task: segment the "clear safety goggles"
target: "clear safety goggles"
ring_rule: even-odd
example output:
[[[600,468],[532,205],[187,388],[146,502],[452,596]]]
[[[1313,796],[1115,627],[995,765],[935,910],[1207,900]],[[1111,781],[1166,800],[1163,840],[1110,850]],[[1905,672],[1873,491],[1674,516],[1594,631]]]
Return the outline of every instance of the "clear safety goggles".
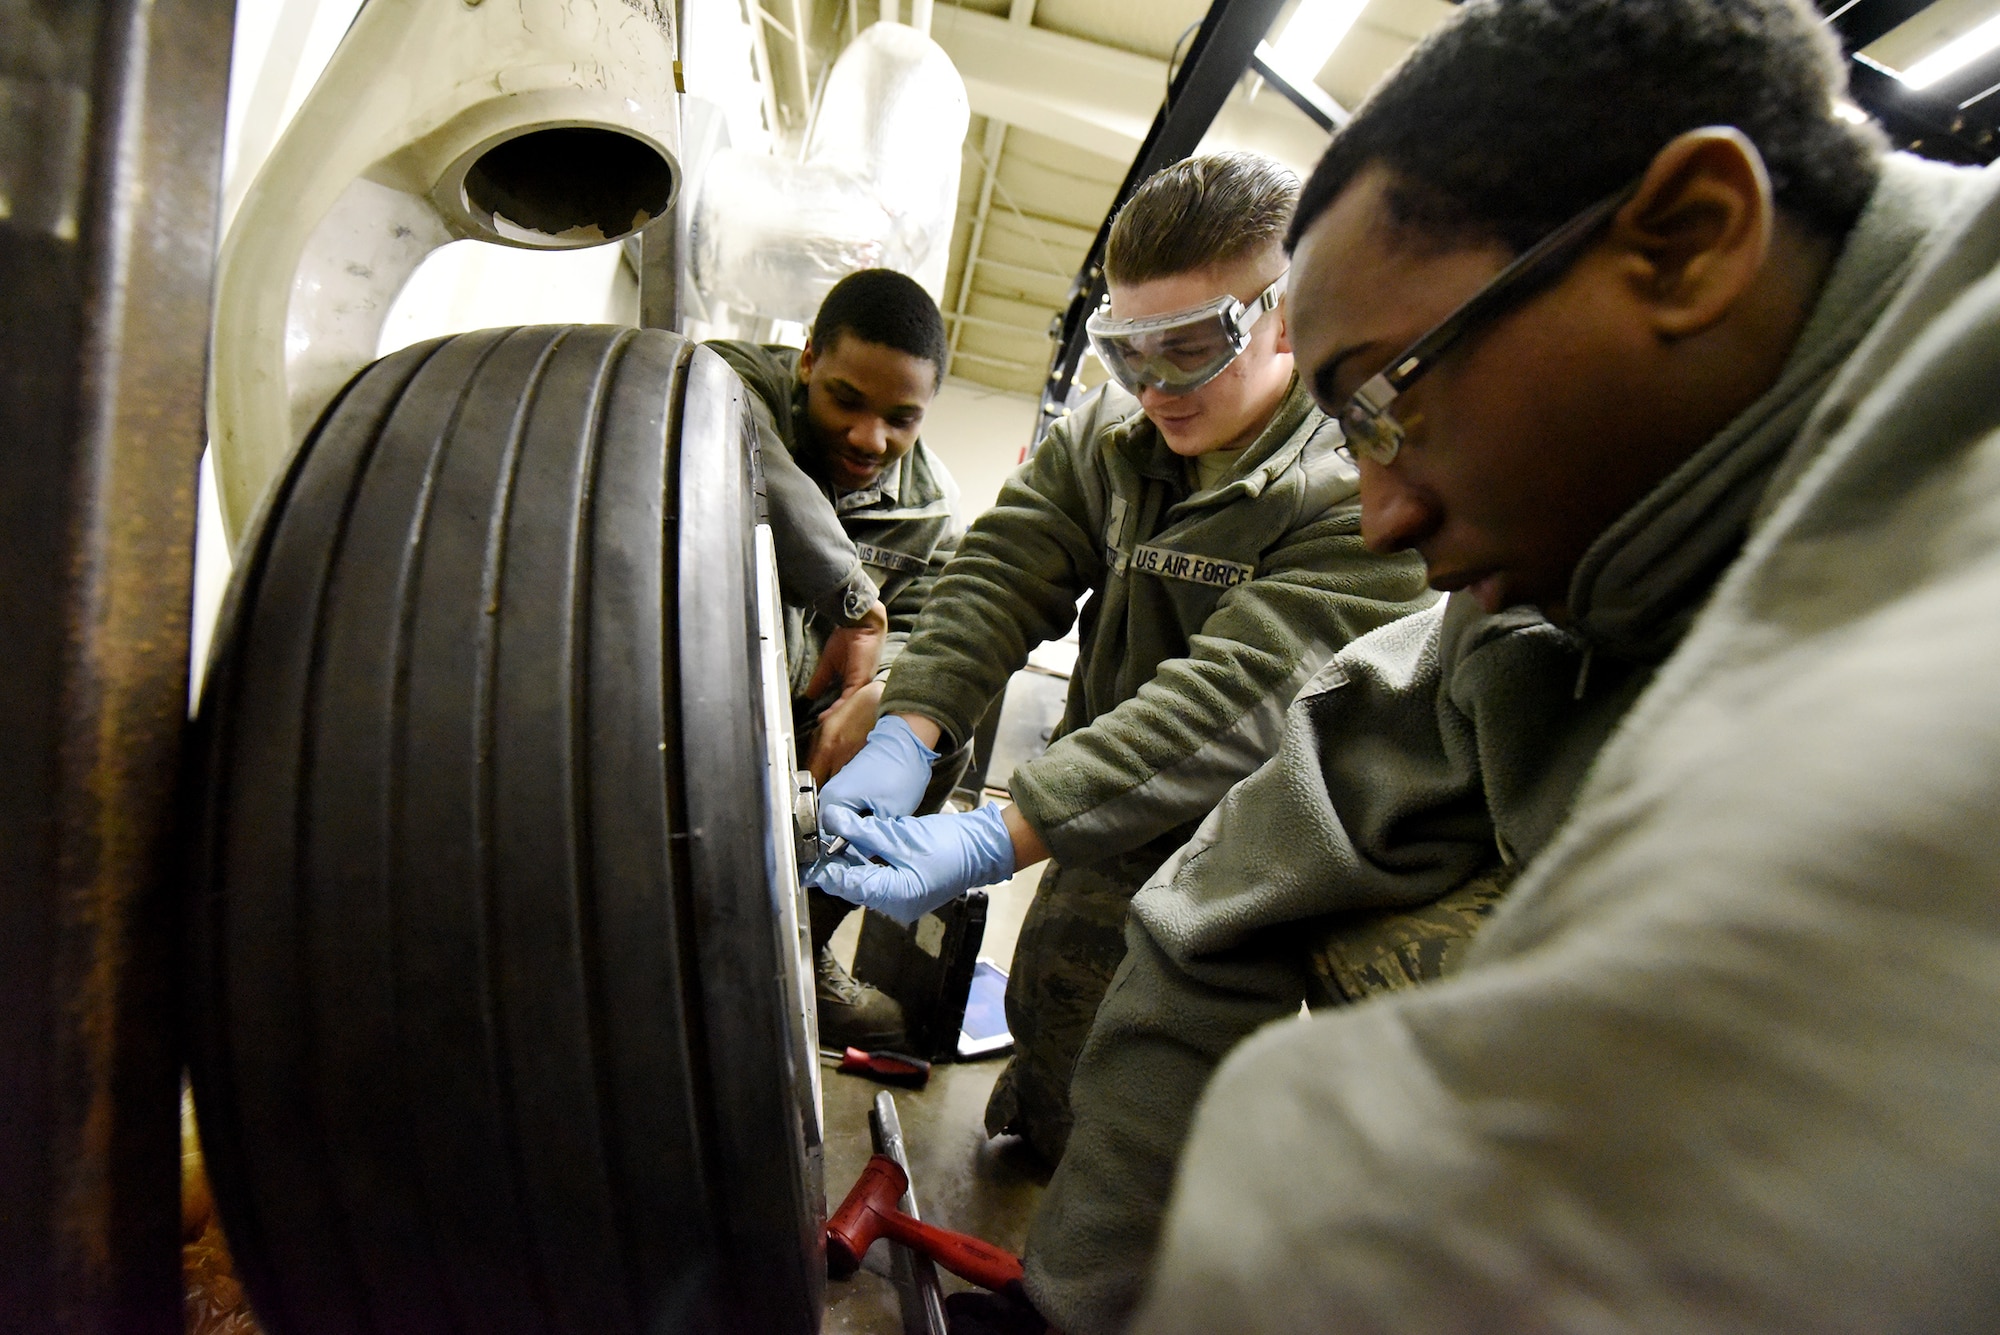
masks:
[[[1285,294],[1288,270],[1248,304],[1229,294],[1197,308],[1141,319],[1123,320],[1111,316],[1107,300],[1085,323],[1091,345],[1116,381],[1135,396],[1150,385],[1172,395],[1188,394],[1216,378],[1249,344],[1254,328]]]

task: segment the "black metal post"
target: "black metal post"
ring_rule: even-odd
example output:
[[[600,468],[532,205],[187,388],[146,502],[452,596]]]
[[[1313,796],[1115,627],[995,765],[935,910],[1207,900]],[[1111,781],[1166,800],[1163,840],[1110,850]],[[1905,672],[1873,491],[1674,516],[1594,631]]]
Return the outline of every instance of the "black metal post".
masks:
[[[175,950],[175,788],[184,728],[196,486],[233,0],[0,0],[0,310],[0,633],[0,1321],[9,1331],[164,1335],[181,1330]]]
[[[1347,123],[1352,115],[1328,94],[1313,83],[1297,84],[1274,64],[1275,52],[1265,43],[1260,42],[1252,55],[1251,67],[1272,90],[1285,98],[1323,130],[1330,132]]]

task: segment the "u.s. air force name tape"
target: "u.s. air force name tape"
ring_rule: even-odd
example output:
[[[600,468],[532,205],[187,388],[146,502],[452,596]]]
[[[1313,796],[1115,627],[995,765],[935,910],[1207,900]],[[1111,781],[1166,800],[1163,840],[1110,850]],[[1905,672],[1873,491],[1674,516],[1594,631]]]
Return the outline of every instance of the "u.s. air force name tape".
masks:
[[[1256,573],[1253,566],[1142,544],[1134,550],[1132,561],[1134,568],[1164,577],[1213,587],[1230,588],[1252,579]]]
[[[922,572],[928,564],[925,560],[909,554],[858,542],[856,550],[860,560],[866,564],[907,573]]]

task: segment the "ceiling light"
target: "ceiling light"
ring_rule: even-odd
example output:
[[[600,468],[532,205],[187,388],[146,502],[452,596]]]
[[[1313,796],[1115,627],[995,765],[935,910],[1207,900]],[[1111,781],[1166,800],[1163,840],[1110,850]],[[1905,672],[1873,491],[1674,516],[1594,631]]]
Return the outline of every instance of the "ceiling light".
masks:
[[[1349,33],[1367,4],[1367,0],[1303,0],[1272,45],[1278,57],[1280,71],[1296,83],[1312,83],[1340,43]]]
[[[2000,48],[2000,16],[1996,16],[1975,27],[1897,73],[1897,77],[1911,89],[1922,89],[1937,83]]]

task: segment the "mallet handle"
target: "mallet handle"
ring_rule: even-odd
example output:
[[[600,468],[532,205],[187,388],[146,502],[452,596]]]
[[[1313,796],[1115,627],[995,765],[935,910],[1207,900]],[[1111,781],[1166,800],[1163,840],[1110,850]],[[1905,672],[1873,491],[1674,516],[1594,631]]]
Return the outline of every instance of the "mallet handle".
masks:
[[[826,1225],[827,1266],[831,1278],[846,1278],[859,1267],[862,1257],[876,1238],[885,1236],[908,1247],[969,1282],[996,1291],[1023,1277],[1023,1265],[1015,1255],[977,1238],[918,1221],[895,1207],[909,1184],[906,1173],[893,1158],[876,1153]]]
[[[1023,1278],[1023,1265],[1016,1256],[981,1239],[915,1220],[899,1211],[876,1212],[883,1221],[885,1234],[892,1239],[922,1253],[947,1270],[972,1283],[996,1291]]]

